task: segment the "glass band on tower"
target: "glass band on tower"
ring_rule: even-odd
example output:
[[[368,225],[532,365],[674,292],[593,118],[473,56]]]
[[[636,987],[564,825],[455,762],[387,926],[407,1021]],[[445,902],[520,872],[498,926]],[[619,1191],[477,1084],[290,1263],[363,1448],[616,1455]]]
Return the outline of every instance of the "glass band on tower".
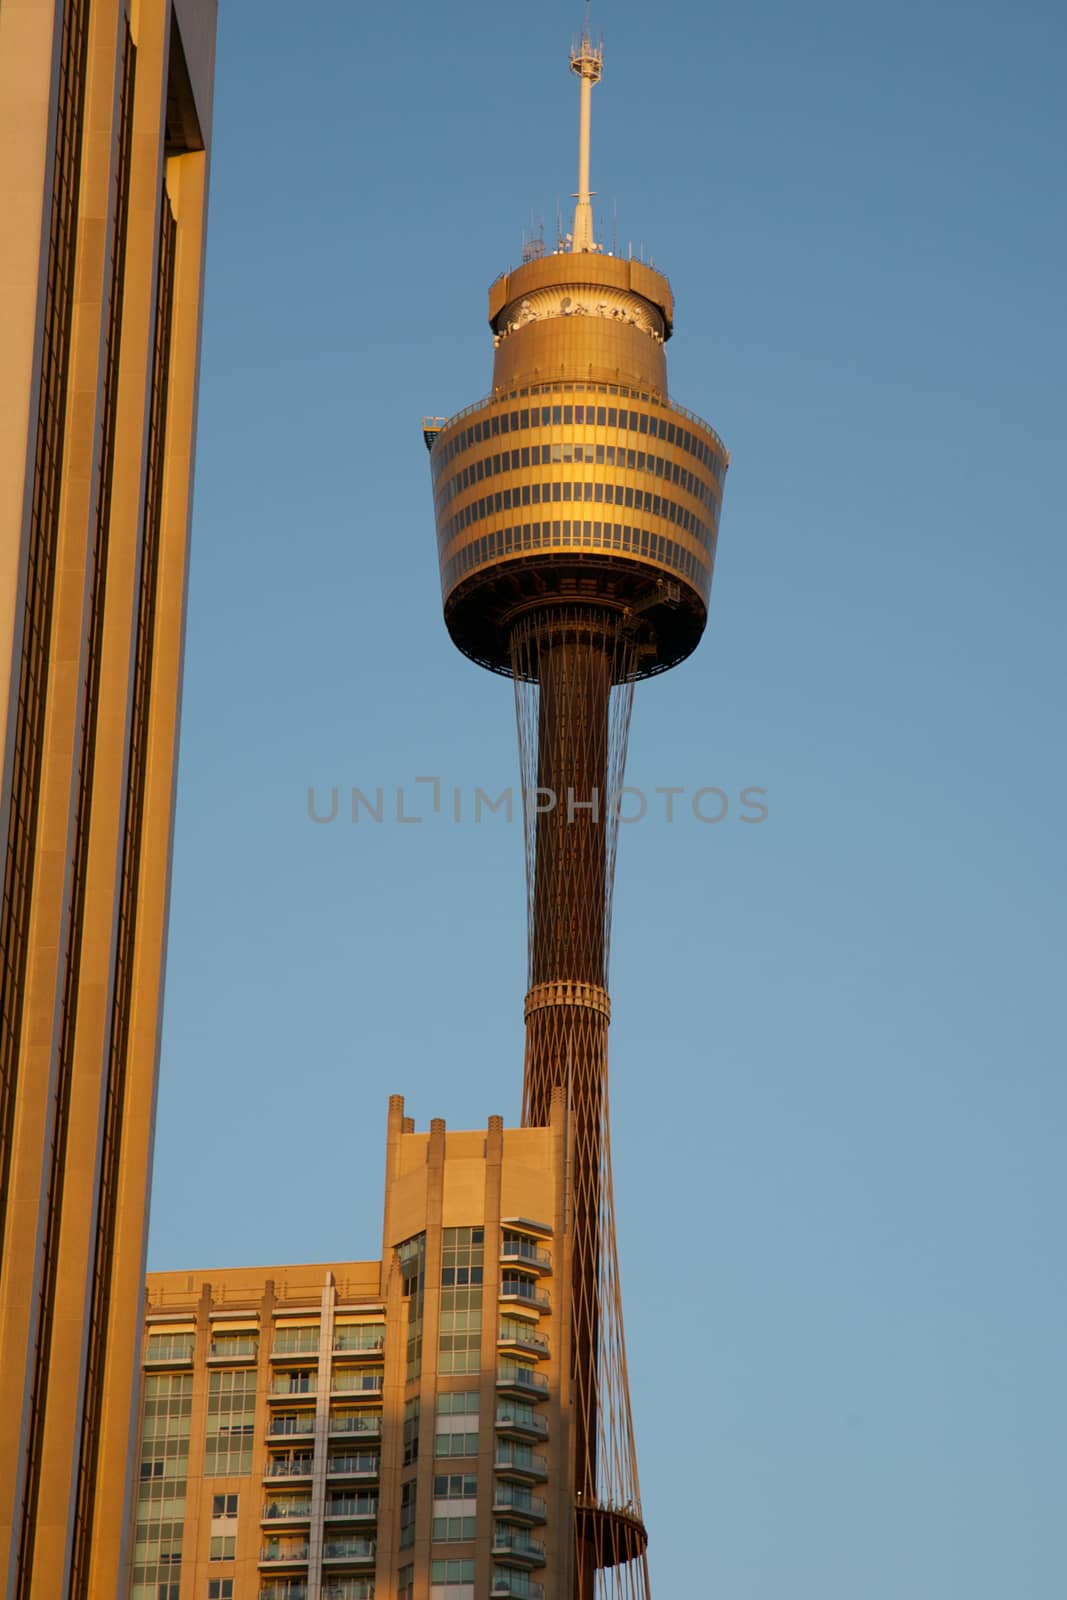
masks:
[[[586,29],[570,55],[581,89],[579,180],[573,231],[552,254],[536,253],[496,280],[488,295],[494,359],[492,394],[446,421],[427,420],[445,621],[455,645],[475,662],[514,679],[525,807],[529,950],[523,1126],[547,1126],[555,1094],[565,1098],[569,1161],[567,1212],[570,1462],[573,1486],[573,1596],[647,1596],[646,1548],[630,1416],[614,1228],[607,1093],[608,963],[618,812],[634,683],[683,661],[705,629],[728,453],[712,427],[668,398],[665,346],[674,328],[669,282],[649,265],[604,253],[593,240],[589,162],[590,95],[604,60]]]

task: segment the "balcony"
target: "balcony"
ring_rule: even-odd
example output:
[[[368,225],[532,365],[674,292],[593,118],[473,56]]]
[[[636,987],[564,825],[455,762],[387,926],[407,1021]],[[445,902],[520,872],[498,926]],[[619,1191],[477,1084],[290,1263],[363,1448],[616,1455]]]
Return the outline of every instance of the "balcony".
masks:
[[[324,1540],[322,1558],[324,1562],[343,1562],[355,1564],[373,1564],[376,1553],[376,1540],[365,1538],[338,1538]]]
[[[494,1467],[497,1472],[528,1482],[545,1482],[548,1476],[547,1463],[545,1457],[535,1454],[526,1447],[505,1441],[497,1444],[494,1462]]]
[[[365,1520],[373,1520],[377,1518],[379,1500],[377,1495],[358,1495],[354,1496],[338,1496],[326,1501],[324,1515],[326,1519]]]
[[[546,1440],[548,1436],[548,1422],[529,1406],[519,1403],[499,1403],[495,1414],[495,1426],[498,1433],[523,1439]]]
[[[501,1282],[498,1294],[500,1301],[514,1303],[547,1313],[551,1307],[550,1297],[547,1292],[540,1291],[529,1280],[504,1277]]]
[[[275,1541],[271,1541],[260,1550],[260,1566],[283,1566],[307,1563],[309,1548],[307,1542],[287,1544],[283,1545]]]
[[[498,1348],[528,1355],[536,1359],[544,1359],[548,1357],[550,1348],[548,1338],[536,1332],[534,1325],[510,1319],[498,1329]]]
[[[311,1513],[311,1500],[294,1497],[281,1499],[273,1498],[267,1501],[263,1508],[261,1520],[265,1522],[288,1521],[309,1521]]]
[[[168,1335],[149,1335],[145,1358],[145,1366],[154,1370],[162,1367],[187,1365],[193,1362],[196,1339],[195,1333]]]
[[[298,1373],[275,1374],[272,1378],[268,1390],[268,1397],[271,1401],[304,1396],[314,1396],[317,1391],[317,1375],[309,1370]]]
[[[370,1480],[377,1480],[380,1469],[380,1459],[378,1455],[370,1452],[353,1454],[338,1454],[330,1456],[327,1463],[327,1478],[354,1478]]]
[[[348,1370],[343,1369],[334,1371],[331,1386],[331,1393],[337,1395],[353,1395],[366,1394],[374,1397],[382,1392],[384,1377],[380,1370],[357,1368]]]
[[[207,1359],[209,1364],[253,1364],[258,1360],[259,1340],[256,1335],[232,1337],[220,1336],[210,1342]]]
[[[306,1436],[313,1436],[315,1431],[315,1413],[311,1409],[289,1415],[274,1415],[269,1422],[267,1432],[269,1438]]]
[[[546,1522],[546,1504],[542,1498],[532,1495],[528,1490],[506,1482],[499,1482],[494,1485],[493,1504],[494,1512],[506,1515],[511,1521],[520,1522],[528,1525]]]
[[[283,1479],[288,1480],[310,1478],[313,1472],[313,1457],[309,1454],[300,1456],[289,1457],[281,1456],[269,1458],[263,1477],[268,1480]]]
[[[368,1412],[364,1414],[349,1414],[331,1415],[329,1422],[329,1431],[331,1435],[358,1435],[365,1438],[379,1438],[381,1433],[381,1413]]]
[[[502,1241],[499,1259],[502,1265],[520,1266],[527,1270],[543,1273],[551,1272],[551,1257],[549,1252],[538,1246],[531,1240],[505,1237]]]
[[[271,1360],[289,1360],[310,1361],[317,1360],[319,1348],[319,1329],[276,1330],[271,1351]]]
[[[320,1590],[321,1600],[374,1600],[375,1590],[375,1581],[371,1578],[333,1580],[324,1582]]]
[[[355,1327],[342,1327],[335,1330],[333,1349],[334,1353],[359,1352],[375,1353],[384,1351],[385,1334],[384,1325],[368,1325]]]
[[[307,1587],[305,1583],[282,1582],[261,1587],[259,1591],[259,1600],[307,1600]]]
[[[494,1600],[498,1597],[515,1597],[515,1600],[544,1600],[544,1585],[529,1579],[525,1572],[512,1572],[506,1569],[499,1568],[494,1571],[489,1593]]]
[[[531,1568],[544,1565],[546,1559],[544,1545],[532,1539],[524,1529],[512,1528],[498,1524],[494,1530],[492,1545],[492,1555],[527,1564]]]
[[[532,1369],[512,1363],[503,1362],[498,1369],[497,1388],[499,1392],[520,1397],[530,1397],[537,1399],[546,1397],[549,1391],[548,1379]]]

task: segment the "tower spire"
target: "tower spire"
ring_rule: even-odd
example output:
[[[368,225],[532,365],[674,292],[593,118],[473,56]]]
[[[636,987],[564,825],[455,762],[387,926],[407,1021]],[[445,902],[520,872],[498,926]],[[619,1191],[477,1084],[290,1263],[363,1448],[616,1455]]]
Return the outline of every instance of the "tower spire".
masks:
[[[570,250],[575,253],[596,251],[593,234],[590,181],[590,150],[591,94],[593,85],[602,79],[603,44],[592,44],[589,25],[589,5],[587,0],[584,29],[581,38],[571,47],[570,68],[580,79],[580,119],[578,187]]]

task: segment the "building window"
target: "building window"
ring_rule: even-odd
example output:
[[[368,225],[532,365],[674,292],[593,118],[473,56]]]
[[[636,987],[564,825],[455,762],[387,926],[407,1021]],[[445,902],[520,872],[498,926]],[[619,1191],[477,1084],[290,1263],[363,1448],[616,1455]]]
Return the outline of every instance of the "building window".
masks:
[[[431,1565],[431,1583],[436,1584],[474,1584],[474,1559],[464,1559],[432,1560]]]
[[[407,1548],[414,1544],[415,1536],[416,1502],[416,1484],[413,1480],[403,1484],[401,1490],[400,1529],[399,1543],[401,1548]]]
[[[475,1536],[476,1517],[471,1515],[459,1517],[434,1517],[432,1525],[432,1537],[434,1541],[452,1542],[473,1540]]]
[[[403,1429],[403,1466],[413,1465],[418,1460],[419,1422],[420,1402],[418,1396],[405,1402]]]
[[[480,1285],[483,1280],[484,1242],[484,1228],[480,1227],[445,1228],[442,1235],[442,1286]]]
[[[454,1457],[469,1457],[476,1456],[478,1452],[478,1432],[438,1433],[435,1437],[435,1456],[439,1458]]]
[[[178,1361],[191,1360],[194,1353],[196,1338],[195,1332],[163,1333],[150,1334],[147,1341],[146,1362]]]
[[[477,1416],[479,1412],[479,1391],[474,1390],[442,1394],[437,1398],[437,1414],[439,1418],[445,1416]]]
[[[208,1600],[233,1600],[234,1590],[234,1580],[230,1578],[208,1580]]]
[[[439,1370],[441,1374],[467,1374],[479,1372],[481,1364],[482,1287],[465,1287],[442,1288],[440,1305]]]
[[[478,1426],[479,1396],[477,1391],[465,1391],[438,1396],[435,1441],[435,1455],[439,1457],[476,1455],[478,1447]]]
[[[213,1495],[212,1510],[212,1519],[235,1519],[238,1515],[239,1496],[235,1493]]]
[[[235,1559],[236,1541],[236,1535],[213,1535],[210,1540],[209,1557],[210,1561],[229,1561]]]
[[[439,1371],[443,1374],[476,1372],[480,1370],[483,1266],[484,1260],[484,1227],[444,1228],[442,1238],[442,1255],[439,1348]]]
[[[477,1493],[477,1479],[475,1474],[446,1474],[434,1476],[434,1499],[474,1499]]]
[[[414,1590],[414,1564],[407,1564],[398,1570],[398,1600],[410,1600]]]
[[[399,1245],[397,1253],[402,1277],[402,1292],[408,1307],[408,1325],[406,1345],[406,1377],[409,1382],[421,1375],[424,1300],[425,1296],[425,1234],[421,1234]]]
[[[176,1600],[180,1585],[193,1377],[191,1373],[174,1374],[149,1374],[145,1379],[142,1432],[142,1455],[134,1543],[132,1596],[138,1600]]]
[[[238,1371],[212,1372],[209,1376],[208,1407],[204,1467],[204,1476],[246,1475],[251,1472],[255,1410],[256,1372]]]

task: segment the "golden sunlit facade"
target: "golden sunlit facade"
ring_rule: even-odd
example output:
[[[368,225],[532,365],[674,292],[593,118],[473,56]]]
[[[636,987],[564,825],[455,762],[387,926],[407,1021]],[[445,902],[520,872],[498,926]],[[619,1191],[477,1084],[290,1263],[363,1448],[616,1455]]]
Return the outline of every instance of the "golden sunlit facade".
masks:
[[[389,1109],[382,1258],[373,1262],[149,1274],[146,1301],[143,1406],[130,1600],[369,1600],[473,1600],[474,1595],[542,1599],[562,1592],[571,1557],[568,1331],[560,1287],[566,1273],[564,1098],[558,1095],[546,1127],[506,1130],[497,1116],[481,1131],[449,1132],[440,1120],[419,1134],[396,1096]]]
[[[0,700],[4,711],[0,823],[4,843],[0,983],[0,1586],[10,1599],[116,1596],[124,1586],[140,1349],[141,1300],[167,906],[198,359],[215,35],[215,0],[5,0],[0,10]]]

